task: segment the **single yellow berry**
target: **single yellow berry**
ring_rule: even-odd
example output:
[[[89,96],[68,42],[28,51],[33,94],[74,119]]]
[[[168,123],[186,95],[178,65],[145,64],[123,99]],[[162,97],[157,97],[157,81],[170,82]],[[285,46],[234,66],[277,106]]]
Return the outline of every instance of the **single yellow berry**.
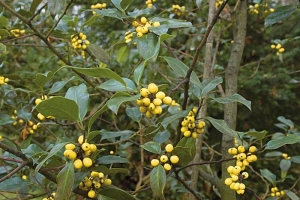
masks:
[[[176,155],[172,155],[170,158],[171,163],[173,164],[177,164],[179,161],[179,157]]]
[[[88,143],[83,143],[81,146],[81,147],[83,151],[87,151],[90,150],[90,144]]]
[[[106,178],[103,183],[104,186],[110,186],[112,183],[111,179]]]
[[[97,146],[94,144],[90,144],[90,150],[91,152],[95,152],[97,150]]]
[[[273,49],[277,48],[276,47],[273,43],[270,47]]]
[[[171,105],[172,101],[172,98],[168,96],[166,96],[165,98],[164,96],[163,102],[164,104]]]
[[[245,147],[243,146],[238,146],[237,150],[238,150],[239,153],[241,153],[245,152]]]
[[[149,97],[148,96],[150,93],[148,89],[146,88],[141,88],[140,91],[141,96],[145,97]]]
[[[243,179],[247,179],[249,176],[250,175],[246,172],[244,172],[242,173]]]
[[[138,32],[137,35],[138,39],[139,38],[143,36],[143,33],[142,32]]]
[[[83,160],[83,165],[88,168],[88,167],[92,166],[93,162],[92,161],[89,157],[85,157]]]
[[[182,134],[186,137],[190,137],[191,133],[191,131],[186,131]]]
[[[254,162],[257,160],[257,156],[255,155],[251,155],[247,157],[247,160],[249,163]]]
[[[79,144],[83,144],[84,136],[82,135],[78,137],[78,142]]]
[[[233,174],[230,174],[232,181],[237,181],[238,180],[238,176]]]
[[[164,164],[164,169],[167,171],[171,170],[171,165],[167,163]]]
[[[257,148],[254,146],[250,146],[249,149],[249,153],[253,153],[257,151]]]
[[[162,100],[158,98],[156,98],[153,100],[153,104],[156,106],[160,106],[162,104]]]
[[[80,159],[76,159],[73,164],[75,165],[73,166],[77,169],[81,169],[83,165],[82,161]]]
[[[68,153],[66,157],[71,160],[74,160],[77,156],[76,152],[75,152],[71,150],[70,151],[69,153]],[[67,149],[66,151],[68,151]]]
[[[226,178],[225,180],[225,184],[229,186],[231,185],[233,181],[232,182],[232,178]]]
[[[66,145],[65,144],[65,149],[68,150],[74,150],[76,146],[74,144],[70,143]]]
[[[244,194],[245,190],[242,190],[240,189],[236,191],[238,195],[239,194]]]
[[[39,98],[35,100],[35,104],[37,105],[41,102],[43,101]]]
[[[114,151],[112,151],[108,152],[112,155],[114,154]]]
[[[227,168],[227,172],[230,174],[232,174],[233,170],[234,170],[234,166],[228,166]]]
[[[96,192],[94,190],[90,190],[88,193],[88,197],[93,198],[97,197],[96,196]]]
[[[168,152],[169,153],[173,151],[173,147],[174,148],[172,144],[168,144],[168,146],[167,144],[165,148],[166,152]]]
[[[151,166],[155,167],[159,165],[159,160],[157,159],[152,159],[151,162]]]
[[[90,175],[93,177],[98,177],[99,176],[99,172],[93,171],[92,171]]]
[[[160,22],[153,22],[153,27],[156,27],[160,26]]]
[[[22,179],[26,180],[27,178],[27,176],[26,175],[22,175]]]
[[[237,175],[241,172],[241,167],[239,166],[235,166],[232,172],[232,174]]]
[[[164,163],[168,161],[168,157],[166,155],[162,155],[160,158],[160,161]]]
[[[156,94],[156,98],[163,100],[166,96],[164,92],[160,91],[159,90]]]
[[[142,22],[140,23],[146,24],[147,23],[147,19],[145,17],[141,17],[140,21]]]
[[[286,50],[284,48],[280,48],[279,50],[278,48],[278,52],[282,53]]]
[[[202,128],[205,126],[205,122],[203,121],[199,121],[197,127],[201,129]]]
[[[277,44],[276,47],[277,50],[281,48],[283,46],[281,44]]]
[[[229,148],[228,151],[229,154],[232,155],[236,155],[238,151],[236,148]]]

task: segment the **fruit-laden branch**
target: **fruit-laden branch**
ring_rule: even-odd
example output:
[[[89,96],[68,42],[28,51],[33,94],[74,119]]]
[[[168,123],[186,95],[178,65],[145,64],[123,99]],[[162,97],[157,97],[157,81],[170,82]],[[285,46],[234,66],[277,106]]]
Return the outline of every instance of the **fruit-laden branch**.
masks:
[[[9,173],[6,177],[5,179],[4,178],[1,178],[5,180],[6,179],[10,177],[14,174],[21,169],[26,166],[30,167],[30,168],[35,170],[37,164],[34,164],[31,160],[27,158],[27,156],[20,151],[14,149],[8,146],[2,142],[0,142],[0,148],[16,156],[21,158],[23,160],[21,165],[17,168]],[[47,168],[42,168],[39,170],[39,174],[40,173],[52,182],[57,183],[56,178],[54,175],[48,172]],[[72,191],[75,193],[81,195],[85,197],[88,197],[86,192],[83,191],[78,189],[79,188],[76,188]],[[17,171],[14,170],[18,169],[17,170]]]

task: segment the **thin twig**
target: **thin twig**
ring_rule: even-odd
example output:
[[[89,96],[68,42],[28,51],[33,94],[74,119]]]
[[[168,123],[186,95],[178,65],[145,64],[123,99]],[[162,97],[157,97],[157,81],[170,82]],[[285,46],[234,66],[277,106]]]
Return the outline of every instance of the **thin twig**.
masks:
[[[11,177],[15,174],[25,166],[26,166],[27,162],[28,161],[23,161],[21,165],[20,165],[12,171],[5,176],[0,179],[0,183],[7,179]]]

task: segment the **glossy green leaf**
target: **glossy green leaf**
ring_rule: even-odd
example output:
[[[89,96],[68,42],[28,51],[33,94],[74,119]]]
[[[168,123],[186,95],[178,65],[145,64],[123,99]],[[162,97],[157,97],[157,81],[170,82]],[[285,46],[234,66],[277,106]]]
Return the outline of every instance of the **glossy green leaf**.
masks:
[[[139,16],[148,14],[149,12],[149,8],[148,8],[141,10],[140,10],[136,8],[133,8],[135,9],[131,12],[128,12],[127,14],[132,17],[135,18],[139,17]]]
[[[127,78],[122,78],[126,84],[126,87],[122,84],[119,82],[115,80],[111,79],[103,83],[96,87],[109,91],[116,92],[122,92],[120,91],[129,92],[137,92],[137,89],[133,81]]]
[[[110,8],[106,9],[100,9],[102,10],[97,9],[94,11],[102,17],[110,17],[122,20],[125,18],[127,18],[129,17],[117,9],[113,8],[112,9]]]
[[[35,173],[37,173],[44,164],[46,162],[59,151],[68,143],[70,142],[62,142],[64,143],[59,143],[54,146],[46,157],[46,158],[41,161],[36,167],[35,169]]]
[[[95,171],[102,172],[105,174],[107,174],[111,176],[114,176],[116,174],[120,174],[118,173],[129,175],[129,173],[130,173],[128,169],[124,168],[107,168],[107,167],[103,165],[101,165],[94,167],[90,168],[91,171]]]
[[[104,196],[105,198],[100,200],[111,200],[106,198],[107,197],[113,199],[131,200],[135,200],[135,198],[127,192],[124,191],[120,189],[114,188],[106,188],[101,190],[100,189],[99,194]],[[99,198],[97,199],[99,200]]]
[[[123,46],[118,50],[116,57],[117,61],[117,62],[121,63],[125,61],[126,61],[127,57],[128,59],[129,53],[129,49],[127,45]]]
[[[134,80],[137,85],[140,85],[140,81],[143,75],[144,70],[148,60],[143,60],[145,61],[142,61],[134,71]]]
[[[225,104],[234,102],[238,102],[241,103],[246,106],[250,111],[251,109],[251,101],[246,100],[245,98],[238,94],[235,94],[229,97],[211,98],[214,100],[219,103]]]
[[[98,118],[101,114],[108,110],[109,110],[109,109],[106,104],[105,105],[101,107],[98,111],[94,113],[92,117],[90,119],[88,123],[88,132],[90,133],[91,128],[93,124]]]
[[[288,128],[293,128],[294,126],[294,124],[291,120],[287,119],[283,116],[281,116],[277,117],[278,120],[288,126],[290,127]]]
[[[290,161],[291,159],[291,162],[300,164],[300,156],[291,156]]]
[[[97,164],[107,164],[122,163],[128,163],[128,160],[125,158],[118,156],[113,155],[109,155],[107,156],[103,156],[98,159],[97,160]]]
[[[5,29],[0,29],[0,36],[10,36],[10,33]],[[4,50],[0,50],[0,54],[2,52],[4,52]],[[2,43],[2,45],[3,45],[3,44]],[[1,49],[2,49],[2,48],[1,47]]]
[[[77,122],[78,120],[79,115],[78,106],[76,102],[67,98],[63,97],[60,97],[56,96],[58,97],[53,97],[43,101],[36,106],[37,111],[44,115],[45,117],[50,116],[52,116],[58,119],[63,119],[72,121]]]
[[[217,85],[221,84],[223,81],[222,77],[215,77],[211,79],[207,79],[202,82],[202,86],[203,88],[201,92],[201,96],[203,97],[211,91],[215,89]]]
[[[154,136],[153,140],[158,143],[161,144],[167,141],[170,137],[170,132],[168,130],[164,130],[164,131],[159,132]]]
[[[294,5],[286,5],[284,6],[280,6],[276,7],[275,11],[267,16],[265,20],[265,27],[268,27],[286,18],[296,11],[297,9],[298,8]]]
[[[107,139],[115,138],[118,137],[126,135],[130,135],[129,136],[135,133],[134,131],[129,130],[126,130],[122,131],[111,131],[105,132],[101,135],[102,137],[101,136],[101,141]]]
[[[48,8],[50,12],[52,15],[56,15],[60,13],[65,10],[66,2],[66,0],[47,0],[48,6]]]
[[[89,94],[87,90],[87,86],[83,83],[78,86],[74,86],[69,88],[65,95],[65,97],[71,100],[75,101],[78,107],[79,115],[79,119],[81,122],[84,118],[86,114],[88,109],[89,95]]]
[[[292,134],[290,134],[286,136],[279,139],[273,140],[273,139],[268,142],[265,148],[266,149],[276,149],[284,145],[289,144],[294,144],[300,142],[300,136],[298,135]]]
[[[231,129],[232,128],[229,128],[227,124],[226,124],[224,120],[215,119],[211,117],[206,117],[207,120],[210,121],[211,124],[219,131],[224,134],[226,134],[238,139],[239,137],[236,131]]]
[[[100,17],[98,15],[94,15],[91,17],[86,21],[82,24],[81,28],[84,28],[86,26],[90,26]]]
[[[140,94],[139,94],[132,96],[128,95],[130,94],[122,93],[125,95],[115,97],[110,99],[110,100],[107,101],[107,105],[109,109],[110,109],[117,115],[119,108],[121,104],[126,102],[135,101],[140,97]]]
[[[110,58],[109,56],[104,49],[102,49],[99,45],[95,44],[90,44],[88,47],[88,48],[92,54],[93,55],[101,62],[108,64],[109,64]]]
[[[40,147],[35,144],[31,144],[25,149],[21,149],[22,153],[24,153],[28,158],[29,156],[29,158],[34,156],[38,154],[40,154],[44,152]]]
[[[105,78],[113,79],[119,82],[125,86],[126,86],[126,84],[122,78],[118,74],[111,70],[107,68],[81,68],[73,67],[74,70],[88,76],[94,77]]]
[[[161,154],[161,147],[160,143],[159,143],[152,141],[150,141],[142,145],[139,146],[141,147],[147,151],[152,152],[150,153]]]
[[[280,162],[280,166],[279,164],[281,171],[286,172],[287,172],[291,165],[291,161],[287,159],[282,159]],[[286,177],[284,176],[285,177],[280,177],[282,178]]]
[[[282,152],[278,151],[271,151],[273,152],[269,152],[265,154],[265,157],[281,157],[282,156]]]
[[[10,124],[14,122],[15,120],[10,117],[12,116],[4,116],[6,117],[1,117],[0,120],[0,126],[7,124]]]
[[[59,173],[58,172],[57,179],[57,189],[55,199],[59,200],[68,199],[69,199],[72,193],[73,186],[75,178],[74,167],[73,161],[69,161]]]
[[[254,137],[259,140],[261,140],[265,137],[268,132],[264,130],[262,131],[249,131],[245,133],[248,135]]]
[[[26,188],[28,193],[29,188],[28,187],[28,181],[24,181],[21,177],[16,176],[5,180],[1,182],[0,183],[0,191],[10,191],[17,192],[15,191],[22,192],[26,192]]]
[[[174,121],[187,116],[187,115],[189,111],[190,110],[183,110],[179,111],[176,113],[168,117],[165,117],[161,123],[162,126],[166,129],[168,125]]]
[[[300,198],[300,197],[296,195],[296,194],[291,191],[284,190],[286,195],[292,200],[299,200]]]
[[[142,118],[142,113],[140,112],[138,107],[126,107],[125,111],[126,111],[127,116],[128,116],[132,119],[137,122],[141,122],[140,121]]]
[[[172,154],[176,155],[180,158],[179,159],[178,165],[183,166],[189,164],[194,158],[196,152],[195,139],[191,137],[187,138],[188,137],[183,137],[174,148],[172,152]]]
[[[23,107],[22,109],[18,110],[17,114],[19,118],[21,118],[25,120],[26,121],[30,121],[32,116],[32,115],[31,111],[30,113],[27,107]]]
[[[36,74],[35,82],[37,86],[41,87],[42,89],[46,83],[50,81],[53,77],[53,73],[54,72],[50,71],[45,73],[40,73]]]
[[[50,92],[49,90],[48,94],[52,94],[57,92],[63,88],[68,82],[75,79],[76,77],[74,76],[73,75],[70,79],[62,81],[58,81],[54,83],[50,89]]]
[[[189,68],[189,67],[185,65],[182,61],[179,60],[171,57],[162,57],[164,58],[175,73],[177,75],[182,76],[180,77],[185,77]],[[192,72],[190,79],[191,83],[192,83],[201,89],[202,87],[202,85],[200,81],[195,72]]]
[[[267,169],[260,169],[260,174],[267,179],[270,183],[274,184],[276,181],[276,175],[271,172]]]
[[[158,41],[158,37],[157,37],[153,34],[147,34],[138,39],[137,46],[137,48],[139,53],[144,59],[148,59],[154,56],[155,50],[157,47]]]
[[[30,7],[30,11],[31,13],[35,13],[35,12],[37,8],[40,4],[42,1],[43,0],[33,0]]]
[[[166,174],[164,169],[162,165],[158,165],[157,167],[154,167],[150,173],[150,185],[153,192],[155,196],[159,197],[161,199],[165,199],[164,196],[164,190],[166,182]]]
[[[8,25],[8,20],[5,16],[1,15],[0,18],[0,27],[7,27]]]

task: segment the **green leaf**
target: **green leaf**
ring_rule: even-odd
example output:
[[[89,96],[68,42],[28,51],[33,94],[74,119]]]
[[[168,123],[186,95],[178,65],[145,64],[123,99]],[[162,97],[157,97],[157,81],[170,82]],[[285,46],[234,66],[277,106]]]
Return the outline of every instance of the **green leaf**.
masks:
[[[102,134],[101,141],[105,139],[109,139],[118,137],[126,135],[129,135],[129,137],[136,132],[129,130],[125,130],[123,131],[111,131],[105,132]]]
[[[291,120],[287,119],[283,116],[281,116],[277,117],[278,120],[288,126],[290,127],[288,128],[293,128],[294,126],[294,124]]]
[[[166,129],[169,124],[175,120],[177,120],[181,118],[186,117],[189,112],[189,110],[181,110],[172,115],[168,117],[165,117],[161,123],[162,126]]]
[[[56,15],[64,11],[65,10],[66,0],[47,0],[48,6],[48,8],[50,12],[52,15]]]
[[[282,156],[282,152],[278,151],[271,151],[273,152],[269,152],[265,154],[265,157],[279,157],[280,156],[281,157]]]
[[[138,39],[137,48],[139,53],[144,59],[148,59],[152,58],[155,54],[155,50],[157,46],[158,42],[158,38],[153,34],[147,34]]]
[[[123,62],[128,58],[129,54],[129,49],[127,45],[123,46],[118,50],[116,57],[117,59],[117,62],[121,63]]]
[[[154,136],[153,140],[158,143],[161,144],[168,140],[170,137],[170,132],[168,130],[164,130],[164,131],[159,132]]]
[[[276,175],[271,172],[267,169],[260,169],[260,171],[261,175],[267,179],[270,183],[274,184],[276,181]]]
[[[107,167],[103,165],[98,165],[100,166],[90,168],[90,171],[94,171],[103,172],[105,174],[107,174],[111,176],[115,176],[113,175],[120,173],[129,175],[128,174],[130,173],[128,169],[124,168],[107,168]]]
[[[194,158],[196,152],[195,139],[191,137],[187,138],[188,137],[183,137],[174,148],[172,152],[173,155],[177,155],[179,158],[179,160],[178,165],[183,166],[189,164]]]
[[[296,195],[296,194],[291,191],[284,190],[286,195],[292,200],[299,200],[300,198],[300,197]]]
[[[117,115],[119,108],[122,103],[132,101],[136,101],[140,96],[140,94],[134,95],[135,96],[130,96],[130,94],[122,92],[123,95],[121,96],[119,95],[115,97],[114,95],[110,100],[107,101],[107,105],[109,109],[110,109]]]
[[[126,109],[125,110],[127,115],[132,119],[137,122],[141,122],[140,121],[142,117],[142,116],[141,112],[140,112],[138,107],[126,107]]]
[[[161,147],[160,143],[154,142],[155,141],[150,141],[142,145],[139,146],[146,150],[152,153],[159,154],[161,154]]]
[[[238,94],[235,94],[229,97],[211,98],[214,100],[218,102],[219,103],[225,104],[228,103],[237,102],[241,103],[246,106],[250,111],[251,109],[251,101],[246,100],[245,98]]]
[[[120,0],[122,1],[118,0],[111,0],[111,1],[120,11],[124,12],[130,4],[131,4],[132,0]]]
[[[41,161],[36,167],[35,169],[35,173],[37,173],[44,164],[47,161],[59,151],[68,143],[70,142],[65,142],[63,143],[59,143],[54,146],[46,157],[46,158]]]
[[[226,134],[238,139],[239,137],[239,136],[235,130],[233,130],[227,126],[227,125],[224,120],[215,119],[210,117],[206,117],[206,119],[210,121],[213,126],[219,131],[224,134]]]
[[[279,164],[281,171],[286,172],[287,172],[291,165],[291,161],[286,159],[282,159],[280,162],[280,166]],[[282,178],[286,177],[284,176],[285,177],[280,177]]]
[[[7,18],[5,16],[1,15],[0,18],[0,27],[7,27],[8,26],[8,22],[9,22]]]
[[[189,28],[193,27],[192,23],[187,21],[174,19],[166,18],[155,17],[151,19],[153,20],[151,21],[155,22],[157,21],[161,23],[161,25],[152,29],[151,27],[151,29],[154,33],[160,35],[167,32],[169,28]]]
[[[53,76],[53,72],[51,71],[45,73],[44,74],[40,73],[36,74],[36,78],[35,81],[36,85],[42,88],[43,88],[45,84],[51,80]]]
[[[99,194],[105,196],[105,198],[104,199],[100,198],[102,200],[111,200],[106,198],[107,197],[108,197],[112,199],[116,199],[129,200],[135,200],[135,198],[131,195],[124,191],[120,189],[114,188],[105,188],[107,189],[103,189],[99,191]],[[99,200],[99,198],[97,199]]]
[[[290,158],[291,162],[300,164],[300,156],[291,156],[291,160]]]
[[[104,112],[108,110],[109,110],[109,109],[106,104],[105,105],[101,107],[102,108],[97,111],[97,113],[96,111],[90,119],[88,123],[88,133],[90,133],[91,128],[94,122],[98,119],[99,115],[100,115]]]
[[[289,16],[297,10],[297,7],[294,5],[287,5],[285,6],[280,6],[276,7],[275,11],[267,16],[265,20],[265,27],[268,27],[280,21]]]
[[[74,76],[73,75],[70,79],[62,81],[58,81],[54,83],[50,89],[50,92],[49,90],[48,94],[52,94],[57,92],[63,88],[68,82],[75,79],[76,77]]]
[[[43,0],[33,0],[30,7],[30,11],[31,13],[35,13],[36,9],[40,4],[42,1]]]
[[[69,199],[72,193],[73,186],[75,178],[74,167],[73,161],[69,161],[59,173],[58,172],[57,179],[57,189],[55,199],[60,200]]]
[[[216,88],[216,86],[222,83],[223,81],[222,77],[213,77],[215,78],[205,80],[202,82],[202,86],[203,88],[201,94],[202,98],[203,97],[209,92]]]
[[[185,77],[189,68],[184,63],[177,59],[170,57],[163,57],[168,63],[169,65],[175,73],[176,74],[182,77]],[[191,83],[192,83],[201,89],[202,87],[201,83],[195,72],[192,72],[190,79]]]
[[[128,12],[127,14],[132,17],[135,18],[140,17],[138,16],[149,14],[149,8],[148,8],[141,10],[140,10],[136,8],[133,8],[135,9],[131,12]]]
[[[289,144],[294,144],[300,142],[300,136],[294,134],[290,134],[286,136],[285,137],[274,140],[270,140],[267,144],[265,148],[266,149],[276,149],[284,145]]]
[[[10,36],[10,33],[5,29],[0,29],[0,36]],[[3,51],[1,47],[0,53],[3,52],[7,51],[6,50],[6,47]],[[3,44],[2,43],[2,45],[3,45]]]
[[[99,9],[94,10],[96,13],[103,17],[110,17],[118,19],[123,20],[123,18],[127,18],[129,17],[117,9],[113,8],[111,9],[103,9],[99,10]]]
[[[100,61],[104,63],[109,64],[110,58],[109,56],[104,49],[102,49],[99,45],[95,44],[90,44],[88,47],[88,48],[92,54],[93,55]]]
[[[150,173],[150,185],[153,192],[155,196],[159,197],[161,199],[165,199],[164,196],[164,189],[166,182],[166,174],[164,169],[161,164],[156,167],[154,167]]]
[[[79,113],[79,119],[81,122],[84,118],[86,114],[88,109],[89,95],[86,85],[83,82],[81,85],[77,86],[70,87],[65,95],[65,97],[71,100],[75,101],[78,107]]]
[[[107,68],[82,68],[72,67],[74,70],[88,76],[103,78],[108,78],[113,79],[119,82],[125,86],[126,86],[126,83],[124,81],[118,74]]]
[[[125,158],[118,156],[113,155],[109,155],[107,156],[103,156],[97,159],[97,164],[107,164],[122,163],[129,163],[129,161]]]
[[[12,116],[4,116],[6,117],[1,117],[0,120],[0,126],[7,124],[10,124],[14,122],[15,120],[10,117]]]
[[[98,15],[94,15],[82,24],[81,29],[82,29],[86,26],[91,26],[96,20],[97,19],[100,17]]]
[[[136,69],[134,71],[134,80],[137,85],[140,85],[140,81],[143,75],[144,71],[146,65],[148,60],[144,60],[144,61],[140,63]]]
[[[111,79],[103,83],[96,87],[109,91],[116,92],[122,92],[120,91],[129,92],[137,92],[137,89],[133,81],[127,78],[122,78],[126,84],[126,87],[122,84],[119,82],[115,80]]]
[[[31,144],[25,149],[21,149],[21,150],[26,156],[30,158],[38,154],[40,154],[44,152],[40,147],[35,144]]]
[[[53,97],[43,101],[36,106],[37,111],[39,112],[46,117],[48,116],[52,116],[58,119],[63,119],[72,121],[77,122],[78,120],[79,115],[78,106],[76,102],[67,98],[63,97],[60,97],[56,96],[58,97]]]
[[[17,112],[18,117],[24,119],[26,121],[32,120],[31,119],[32,115],[31,111],[30,113],[26,107],[21,108],[23,109],[18,110],[18,114]]]
[[[268,132],[264,130],[262,131],[249,131],[245,133],[248,135],[254,137],[259,140],[261,140],[265,137]]]
[[[13,177],[8,179],[7,179],[1,182],[0,183],[0,191],[10,191],[17,192],[15,191],[22,192],[26,192],[26,188],[28,193],[29,188],[28,187],[28,181],[24,181],[21,177]]]

